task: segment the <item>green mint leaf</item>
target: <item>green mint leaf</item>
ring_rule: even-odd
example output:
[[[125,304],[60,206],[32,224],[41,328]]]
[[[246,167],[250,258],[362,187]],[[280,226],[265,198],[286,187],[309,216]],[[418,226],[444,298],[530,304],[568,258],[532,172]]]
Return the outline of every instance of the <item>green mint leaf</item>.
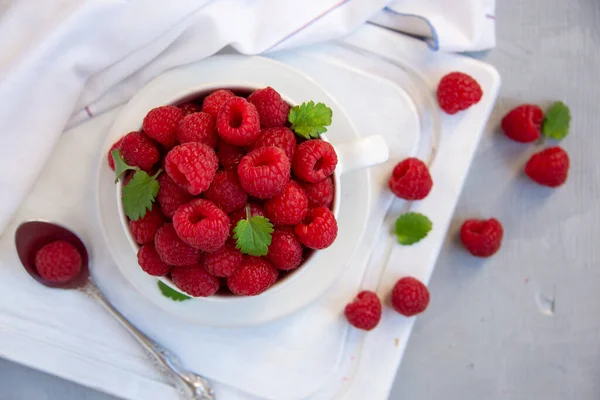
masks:
[[[560,140],[564,138],[568,135],[571,117],[570,111],[567,105],[562,102],[558,101],[551,106],[543,121],[542,128],[542,132],[545,136],[556,140]]]
[[[158,283],[158,287],[161,292],[164,296],[173,300],[174,301],[183,301],[191,299],[192,298],[179,292],[171,288],[159,280]]]
[[[115,183],[117,183],[119,179],[126,171],[131,170],[139,170],[139,167],[135,166],[129,166],[125,161],[121,154],[119,149],[116,149],[111,152],[111,155],[114,161],[115,169]]]
[[[234,239],[236,239],[236,246],[242,253],[254,256],[264,256],[268,254],[268,248],[271,243],[273,228],[273,224],[266,218],[262,216],[251,216],[249,206],[246,206],[246,218],[239,221],[234,229]]]
[[[400,244],[407,245],[411,245],[425,238],[432,229],[432,222],[425,215],[418,213],[410,212],[401,215],[396,221],[395,228],[395,233]]]
[[[320,134],[327,131],[327,126],[331,125],[332,121],[332,110],[323,103],[319,103],[315,104],[312,100],[301,104],[300,106],[296,106],[291,109],[288,116],[288,120],[292,125],[292,130],[297,134],[307,139],[318,138]]]
[[[152,210],[152,205],[158,192],[160,186],[156,178],[162,171],[160,170],[153,176],[149,176],[145,171],[136,171],[132,180],[122,189],[122,201],[124,210],[129,219],[134,220],[134,221],[144,217],[147,210]]]

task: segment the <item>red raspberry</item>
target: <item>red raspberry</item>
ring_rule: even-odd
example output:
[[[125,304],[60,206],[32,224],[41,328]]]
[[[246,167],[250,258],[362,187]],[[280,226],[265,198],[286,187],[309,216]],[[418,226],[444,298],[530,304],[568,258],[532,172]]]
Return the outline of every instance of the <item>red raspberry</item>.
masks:
[[[230,228],[230,235],[233,235],[233,230],[239,221],[246,218],[246,211],[244,207],[234,212],[229,215],[231,225]],[[262,207],[258,204],[252,202],[248,204],[250,208],[250,216],[261,216],[265,217],[266,215]]]
[[[290,179],[290,161],[281,149],[274,147],[263,147],[252,151],[243,157],[238,167],[238,178],[243,189],[252,196],[262,199],[267,199],[281,193],[285,188]]]
[[[205,144],[212,148],[216,147],[217,137],[215,129],[215,121],[213,117],[206,113],[202,112],[196,112],[188,115],[181,120],[178,125],[177,135],[178,139],[181,144],[189,142],[200,142]]]
[[[155,276],[165,276],[171,271],[172,267],[163,262],[157,252],[153,243],[149,243],[142,246],[137,253],[137,257],[138,263],[142,269],[144,271],[150,275]]]
[[[142,133],[133,131],[122,138],[120,146],[120,153],[127,164],[133,166],[139,166],[142,170],[149,171],[155,163],[159,161],[160,157],[159,151],[155,145],[147,136]]]
[[[218,159],[213,149],[202,143],[194,142],[190,142],[175,147],[168,153],[165,159],[165,168],[168,175],[178,184],[183,187],[192,195],[197,195],[206,190],[210,185],[218,167]]]
[[[233,294],[245,296],[252,296],[260,294],[266,290],[276,282],[278,275],[278,271],[267,261],[258,257],[245,256],[239,268],[234,274],[227,278],[227,285]]]
[[[248,200],[248,196],[239,183],[236,173],[232,170],[226,170],[217,172],[210,187],[206,191],[203,197],[213,202],[222,209],[226,214],[239,209],[244,206]]]
[[[494,218],[486,220],[480,220],[474,219],[466,220],[462,225],[460,233],[461,241],[470,253],[479,257],[488,257],[496,253],[500,248],[503,236],[503,228],[500,222]]]
[[[453,72],[444,76],[439,83],[437,90],[437,97],[439,105],[447,114],[455,114],[460,111],[467,109],[481,100],[483,93],[479,83],[469,75],[459,72]]]
[[[148,210],[145,215],[145,216],[135,221],[131,220],[128,222],[131,235],[138,244],[145,244],[153,241],[158,228],[164,224],[164,219],[162,214],[157,205],[155,205],[152,210]]]
[[[112,156],[112,152],[116,149],[120,149],[120,146],[123,140],[122,136],[120,139],[111,146],[108,152],[107,158],[109,167],[114,171],[115,167],[114,162],[114,160]]]
[[[221,139],[217,143],[217,154],[219,161],[220,165],[225,169],[237,169],[238,166],[241,160],[246,154],[246,152],[243,148],[231,145]]]
[[[535,141],[541,137],[541,125],[543,118],[543,112],[541,108],[536,105],[526,104],[517,107],[512,110],[502,119],[501,126],[506,136],[518,142],[526,143]]]
[[[168,218],[172,218],[175,212],[180,206],[185,204],[192,200],[193,197],[184,189],[175,183],[166,173],[159,174],[158,181],[160,186],[156,198],[163,212]]]
[[[236,96],[232,91],[222,89],[214,92],[209,95],[203,100],[202,111],[211,115],[216,119],[218,113],[222,105],[229,99]]]
[[[206,252],[210,252],[215,251],[224,245],[229,233],[230,222],[228,216],[219,208],[213,203],[204,199],[195,199],[186,205],[182,206],[178,209],[173,217],[173,225],[179,237],[185,242],[194,247]]]
[[[525,173],[534,181],[541,185],[552,187],[558,187],[565,183],[567,179],[570,165],[570,160],[568,155],[565,150],[558,146],[554,146],[534,154],[528,161],[525,168]]]
[[[278,269],[287,271],[297,268],[303,260],[303,246],[293,232],[292,228],[289,228],[276,228],[272,234],[272,238],[266,258],[269,261]]]
[[[333,174],[338,161],[335,151],[332,145],[322,140],[314,139],[316,140],[309,140],[297,146],[292,165],[293,172],[296,176],[304,181],[311,183],[316,183],[324,180],[329,176]]]
[[[285,127],[277,127],[263,130],[257,140],[250,146],[250,150],[262,147],[274,146],[283,150],[290,161],[292,161],[296,146],[296,138],[294,133],[289,129]]]
[[[235,273],[241,264],[243,257],[242,253],[236,248],[236,243],[232,240],[228,240],[224,246],[214,252],[205,254],[202,264],[209,273],[218,277],[228,277]]]
[[[172,269],[171,276],[173,283],[181,290],[193,297],[207,297],[213,295],[219,290],[220,282],[218,278],[211,275],[202,267],[199,265],[189,265],[187,266],[179,266]]]
[[[345,315],[350,324],[359,329],[366,330],[368,331],[374,329],[378,324],[381,318],[382,310],[381,302],[376,293],[369,291],[361,291],[351,303],[347,304],[344,310]]]
[[[223,105],[217,114],[216,125],[219,136],[228,143],[237,146],[247,146],[256,140],[260,134],[260,122],[258,113],[255,107],[245,99],[240,97],[234,97],[227,100]]]
[[[309,248],[318,250],[327,248],[333,243],[337,235],[338,228],[336,220],[332,212],[328,208],[320,207],[308,211],[308,212],[303,222],[295,226],[294,230],[300,242]]]
[[[392,307],[399,313],[408,317],[416,315],[424,311],[429,304],[430,296],[428,289],[422,282],[412,277],[403,277],[394,285],[391,296]]]
[[[296,182],[290,181],[283,192],[273,197],[266,202],[264,207],[268,218],[273,224],[280,225],[295,225],[302,222],[308,210],[308,199],[302,187]]]
[[[308,207],[310,208],[325,207],[330,208],[334,198],[335,190],[332,179],[333,178],[329,177],[324,180],[320,182],[316,183],[306,183],[302,185],[307,196],[308,200]]]
[[[267,88],[257,90],[248,97],[248,101],[252,103],[256,108],[260,117],[261,128],[270,128],[283,126],[287,121],[290,107],[281,97],[279,93],[270,87],[265,87]]]
[[[185,117],[186,116],[190,114],[195,113],[202,111],[201,110],[201,106],[195,103],[191,102],[187,102],[178,106],[183,112]]]
[[[422,161],[416,158],[407,158],[396,165],[390,178],[388,183],[391,191],[400,198],[408,200],[420,200],[425,198],[429,193],[432,187],[433,182],[427,167]]]
[[[168,148],[175,146],[177,139],[177,129],[179,122],[184,116],[184,112],[179,108],[175,106],[168,105],[152,109],[144,118],[142,126],[143,131],[150,137]]]
[[[79,251],[72,245],[66,241],[58,240],[45,245],[35,253],[35,266],[40,277],[49,282],[64,283],[76,278],[80,274],[82,261]]]
[[[172,224],[168,223],[159,228],[155,236],[155,248],[162,261],[169,265],[178,266],[195,264],[199,262],[201,253],[200,250],[190,246],[179,238]]]

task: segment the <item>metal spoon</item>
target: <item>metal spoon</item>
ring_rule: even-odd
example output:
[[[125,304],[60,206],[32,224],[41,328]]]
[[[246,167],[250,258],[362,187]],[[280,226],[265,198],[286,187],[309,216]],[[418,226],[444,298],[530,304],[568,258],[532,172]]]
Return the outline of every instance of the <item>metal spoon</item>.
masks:
[[[112,306],[93,281],[89,272],[88,261],[88,255],[85,245],[73,232],[56,224],[40,221],[29,221],[20,225],[15,234],[15,242],[18,255],[26,271],[38,282],[48,287],[64,289],[75,289],[84,293],[101,304],[144,348],[156,367],[167,377],[183,398],[194,400],[215,400],[214,392],[206,379],[194,373],[182,369],[179,359],[169,351],[149,338],[128,321],[123,315]],[[79,251],[82,261],[81,272],[77,277],[65,283],[55,283],[44,280],[37,272],[34,262],[36,253],[43,245],[56,240],[63,240],[70,243]]]

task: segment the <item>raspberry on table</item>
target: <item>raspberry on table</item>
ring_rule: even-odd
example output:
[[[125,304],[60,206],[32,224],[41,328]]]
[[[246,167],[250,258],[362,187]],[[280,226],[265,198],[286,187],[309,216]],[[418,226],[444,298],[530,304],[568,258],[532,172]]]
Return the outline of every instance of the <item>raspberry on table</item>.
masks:
[[[296,149],[292,164],[292,168],[295,175],[302,180],[309,183],[316,183],[325,180],[328,176],[332,175],[337,165],[338,159],[333,146],[329,143],[319,139],[313,139],[299,144]]]
[[[277,227],[272,234],[271,244],[270,244],[266,258],[269,261],[278,269],[288,271],[297,268],[301,263],[303,259],[303,252],[304,248],[294,233],[292,228],[286,227]]]
[[[177,234],[172,224],[168,223],[159,228],[155,236],[155,248],[162,261],[169,265],[175,266],[179,266],[196,264],[200,261],[201,254],[200,250],[189,245],[182,240]]]
[[[239,183],[236,172],[233,170],[225,170],[217,172],[209,188],[204,193],[204,198],[213,202],[226,213],[230,213],[243,207],[247,202],[248,196]]]
[[[117,142],[113,143],[108,152],[107,158],[109,167],[114,171],[115,170],[115,166],[113,156],[112,158],[112,153],[115,149],[119,149],[120,151],[120,146],[122,142],[123,138],[122,136]]]
[[[179,122],[184,116],[184,111],[175,106],[169,105],[155,108],[148,112],[143,121],[142,128],[145,133],[150,137],[168,148],[175,146],[177,139],[177,129]]]
[[[178,236],[186,243],[205,252],[212,252],[222,247],[225,243],[229,235],[230,221],[226,213],[210,201],[203,199],[196,199],[178,209],[173,217],[173,226]]]
[[[187,102],[178,106],[183,112],[185,117],[186,116],[190,114],[195,113],[202,111],[201,110],[201,106],[195,103],[191,102]]]
[[[208,114],[203,112],[196,112],[186,116],[179,122],[177,132],[177,138],[181,144],[189,142],[200,142],[205,144],[212,148],[215,148],[217,141],[217,136],[215,126],[215,118]]]
[[[161,259],[157,252],[153,243],[147,243],[140,247],[137,254],[138,265],[139,264],[143,271],[153,276],[165,276],[171,271],[172,267],[161,260]]]
[[[245,99],[240,97],[233,97],[225,101],[217,114],[216,125],[218,136],[228,143],[237,146],[247,146],[254,142],[260,134],[260,120],[256,107]]]
[[[133,131],[129,133],[121,139],[119,148],[122,156],[126,163],[131,166],[136,166],[145,171],[149,171],[160,158],[159,152],[153,141],[148,138],[147,136],[140,132]]]
[[[382,310],[382,305],[380,300],[376,293],[364,290],[358,293],[358,294],[353,301],[347,304],[344,310],[345,315],[350,324],[359,329],[366,330],[368,331],[374,329],[378,324],[381,318]]]
[[[483,93],[480,85],[475,79],[465,73],[457,72],[453,72],[444,76],[439,83],[437,90],[437,97],[440,108],[448,114],[454,114],[467,109],[481,100]]]
[[[338,229],[337,222],[331,210],[325,207],[320,207],[308,211],[303,222],[295,226],[294,231],[301,243],[307,247],[315,250],[324,249],[330,246],[334,241],[337,236]]]
[[[277,127],[262,130],[257,140],[249,146],[250,150],[253,150],[262,147],[274,146],[279,148],[284,151],[289,160],[292,161],[296,146],[296,136],[291,130],[285,127]]]
[[[488,257],[496,253],[501,246],[503,235],[503,228],[500,222],[496,218],[485,220],[473,219],[466,220],[463,224],[460,231],[460,237],[463,244],[468,251],[475,256],[482,257]]]
[[[554,188],[562,185],[567,181],[570,164],[570,160],[566,151],[558,146],[554,146],[541,151],[531,156],[526,165],[525,172],[532,180],[541,185]]]
[[[544,117],[542,109],[539,106],[530,104],[523,104],[513,109],[503,117],[501,124],[502,129],[506,136],[518,142],[526,143],[538,140],[541,136],[541,125]]]
[[[229,215],[231,227],[230,225],[230,235],[233,236],[233,230],[239,221],[246,218],[246,211],[244,206],[242,208],[230,214]],[[265,211],[261,205],[254,202],[249,202],[248,204],[250,208],[250,216],[261,216],[266,217]]]
[[[79,276],[82,265],[82,261],[80,253],[73,245],[66,241],[58,240],[49,243],[45,245],[36,252],[34,261],[36,269],[40,277],[47,281],[55,283],[65,283]]]
[[[396,165],[390,178],[388,184],[391,191],[400,198],[407,200],[420,200],[425,198],[429,193],[433,185],[432,179],[426,164],[416,158],[407,158]]]
[[[405,277],[398,280],[392,289],[391,298],[391,302],[394,309],[399,313],[408,317],[416,315],[426,310],[430,300],[430,295],[426,286],[420,281],[412,277]]]
[[[135,241],[139,244],[145,244],[153,241],[158,228],[164,224],[164,218],[158,206],[154,204],[152,210],[147,210],[145,216],[137,220],[129,220],[128,223],[131,234]]]
[[[193,197],[187,191],[172,180],[167,173],[161,173],[157,179],[159,183],[159,190],[157,194],[156,199],[160,206],[163,212],[168,218],[172,218],[176,210],[181,206],[191,201]]]
[[[267,199],[281,193],[285,188],[290,179],[290,161],[281,149],[274,147],[263,147],[252,151],[242,158],[238,167],[238,179],[243,189],[250,195],[260,199]]]
[[[205,254],[202,263],[207,272],[217,277],[228,277],[235,273],[242,263],[243,257],[242,253],[237,249],[234,241],[230,239],[220,248],[214,252]]]
[[[260,117],[261,128],[270,128],[283,126],[287,122],[290,106],[282,99],[280,94],[271,87],[268,87],[254,91],[248,98],[248,101],[253,104],[256,108]]]
[[[232,275],[227,278],[227,285],[233,294],[245,296],[254,296],[263,292],[273,285],[276,281],[278,276],[278,271],[267,261],[259,257],[245,256],[238,270]]]
[[[314,183],[306,183],[302,184],[302,188],[303,187],[308,199],[308,207],[311,208],[324,207],[331,208],[333,201],[335,193],[335,189],[332,178],[329,177],[324,180],[320,182]]]
[[[181,290],[191,296],[196,297],[206,297],[211,296],[219,290],[220,282],[218,278],[209,274],[201,265],[189,265],[187,266],[178,266],[174,268],[171,273],[171,277],[174,284]]]
[[[296,181],[290,181],[282,193],[274,196],[265,202],[264,208],[268,219],[275,225],[295,225],[302,222],[308,211],[308,199],[304,190]]]
[[[218,113],[222,105],[229,99],[236,96],[231,90],[222,89],[214,92],[208,95],[203,101],[202,107],[202,111],[211,115],[216,119]]]
[[[246,155],[246,151],[244,148],[231,145],[219,138],[216,152],[220,165],[225,169],[233,169],[237,170],[237,168],[242,158]]]
[[[189,142],[175,147],[168,153],[165,159],[165,168],[168,175],[172,178],[174,182],[186,189],[191,195],[197,195],[208,189],[214,177],[218,167],[218,159],[213,149],[203,143],[193,142]]]

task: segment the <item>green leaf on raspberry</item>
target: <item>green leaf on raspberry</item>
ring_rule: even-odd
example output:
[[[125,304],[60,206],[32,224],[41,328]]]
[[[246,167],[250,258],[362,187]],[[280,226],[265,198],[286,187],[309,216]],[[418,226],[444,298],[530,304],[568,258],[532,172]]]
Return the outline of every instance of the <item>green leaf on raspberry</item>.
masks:
[[[542,125],[542,133],[547,137],[557,140],[561,140],[567,136],[568,134],[571,118],[570,110],[567,105],[560,101],[558,101],[551,106],[544,119]]]
[[[159,170],[155,175],[150,176],[144,171],[136,171],[132,179],[122,190],[122,202],[125,213],[129,219],[135,221],[145,216],[147,210],[151,210],[160,186],[156,178],[163,170]]]
[[[171,288],[159,280],[158,283],[158,287],[162,294],[166,297],[179,302],[191,299],[192,298],[179,292]]]
[[[127,164],[121,154],[119,149],[116,149],[111,152],[111,155],[114,161],[115,169],[115,183],[117,183],[119,179],[126,171],[131,170],[139,170],[139,167],[135,166],[131,166]]]
[[[401,215],[396,221],[395,228],[395,233],[400,244],[407,245],[411,245],[418,242],[427,236],[432,228],[432,223],[429,218],[422,214],[413,212],[409,212]]]
[[[234,229],[234,239],[236,239],[236,247],[244,254],[255,256],[264,256],[268,254],[268,248],[271,243],[273,230],[273,224],[266,218],[262,216],[251,216],[250,208],[248,204],[246,207],[246,219],[240,219]]]
[[[312,101],[302,103],[300,106],[296,106],[291,109],[288,116],[288,120],[291,124],[292,130],[298,135],[307,139],[315,138],[319,138],[320,134],[327,131],[327,126],[331,125],[332,121],[332,110],[323,103],[318,103],[316,104]]]

